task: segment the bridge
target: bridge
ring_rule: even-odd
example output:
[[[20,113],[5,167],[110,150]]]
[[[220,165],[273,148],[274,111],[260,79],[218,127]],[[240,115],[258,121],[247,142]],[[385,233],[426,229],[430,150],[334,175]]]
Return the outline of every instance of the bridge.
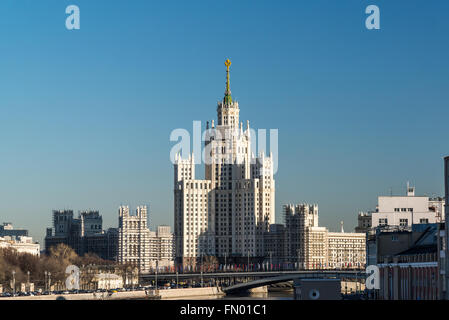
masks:
[[[324,278],[330,278],[350,280],[358,280],[366,278],[365,272],[357,271],[339,271],[341,272],[330,271],[310,272],[304,271],[302,272],[285,272],[285,274],[278,275],[255,280],[247,282],[239,283],[226,287],[222,288],[224,293],[233,293],[241,291],[246,291],[254,288],[290,281],[297,279]]]
[[[181,273],[177,274],[173,273],[155,274],[141,274],[142,281],[163,281],[196,280],[201,279],[202,283],[205,280],[213,280],[216,285],[220,285],[225,293],[232,293],[240,291],[245,291],[253,288],[290,281],[303,278],[334,278],[348,280],[360,280],[366,278],[365,270],[300,270],[291,270],[289,271],[263,271],[229,272],[192,273]]]

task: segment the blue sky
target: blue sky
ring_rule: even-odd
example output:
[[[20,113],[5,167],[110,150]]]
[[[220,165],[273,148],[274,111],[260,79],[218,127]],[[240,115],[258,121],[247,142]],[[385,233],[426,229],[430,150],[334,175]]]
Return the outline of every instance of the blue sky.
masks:
[[[0,221],[11,221],[18,227],[28,228],[34,237],[41,240],[47,226],[51,226],[51,209],[100,209],[106,227],[117,226],[117,209],[120,204],[150,204],[150,226],[173,222],[173,169],[169,159],[171,131],[176,128],[192,129],[192,120],[216,119],[216,102],[223,97],[225,74],[224,59],[231,58],[231,87],[234,99],[239,100],[241,120],[249,119],[253,128],[279,128],[279,170],[276,176],[276,222],[282,222],[281,204],[302,202],[319,203],[321,224],[336,230],[343,219],[347,230],[355,226],[357,211],[375,208],[378,195],[404,192],[406,180],[417,186],[417,194],[443,195],[443,156],[448,154],[449,39],[448,1],[390,1],[372,0],[322,1],[198,1],[2,0],[0,4],[0,196]],[[65,28],[65,7],[71,4],[79,5],[81,13],[81,30],[69,31]],[[365,8],[371,4],[379,5],[381,15],[381,30],[365,29]]]

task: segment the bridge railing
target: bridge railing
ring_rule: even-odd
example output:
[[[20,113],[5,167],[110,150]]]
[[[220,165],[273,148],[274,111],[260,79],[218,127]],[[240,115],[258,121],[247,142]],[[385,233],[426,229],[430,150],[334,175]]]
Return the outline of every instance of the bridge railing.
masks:
[[[361,267],[347,266],[343,268],[330,268],[323,266],[319,266],[309,269],[300,268],[296,263],[286,263],[282,264],[252,264],[248,265],[244,264],[214,265],[203,266],[199,265],[193,266],[182,266],[160,267],[158,269],[152,268],[145,274],[187,274],[208,273],[251,272],[290,271],[360,271],[365,270]]]

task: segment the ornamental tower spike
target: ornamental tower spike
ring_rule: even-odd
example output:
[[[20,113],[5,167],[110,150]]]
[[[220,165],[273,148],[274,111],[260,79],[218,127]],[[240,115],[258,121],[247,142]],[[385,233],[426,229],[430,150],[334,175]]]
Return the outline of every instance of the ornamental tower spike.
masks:
[[[224,99],[223,101],[224,105],[231,105],[232,103],[232,99],[230,87],[230,73],[229,69],[231,65],[231,62],[228,58],[224,63],[227,69],[226,74],[226,87]]]
[[[226,70],[226,85],[224,97],[222,101],[218,102],[217,108],[217,112],[218,126],[225,126],[233,128],[238,128],[239,120],[239,109],[238,102],[233,100],[231,95],[230,84],[230,70],[231,62],[228,58],[225,62]]]

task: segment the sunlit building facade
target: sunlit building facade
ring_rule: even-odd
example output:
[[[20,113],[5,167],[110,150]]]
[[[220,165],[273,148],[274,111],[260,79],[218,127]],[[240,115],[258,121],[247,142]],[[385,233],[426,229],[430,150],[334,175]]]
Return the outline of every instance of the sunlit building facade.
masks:
[[[272,156],[266,156],[262,153],[256,156],[251,148],[251,132],[248,120],[245,129],[239,119],[239,103],[232,99],[230,87],[229,59],[225,62],[227,69],[225,97],[217,104],[217,126],[214,120],[207,124],[205,142],[205,180],[195,179],[195,163],[193,154],[184,160],[177,154],[174,166],[174,198],[176,253],[178,263],[193,264],[202,256],[208,255],[218,257],[220,261],[243,258],[260,259],[264,257],[264,248],[263,235],[274,221],[275,182],[273,178],[273,165]]]

